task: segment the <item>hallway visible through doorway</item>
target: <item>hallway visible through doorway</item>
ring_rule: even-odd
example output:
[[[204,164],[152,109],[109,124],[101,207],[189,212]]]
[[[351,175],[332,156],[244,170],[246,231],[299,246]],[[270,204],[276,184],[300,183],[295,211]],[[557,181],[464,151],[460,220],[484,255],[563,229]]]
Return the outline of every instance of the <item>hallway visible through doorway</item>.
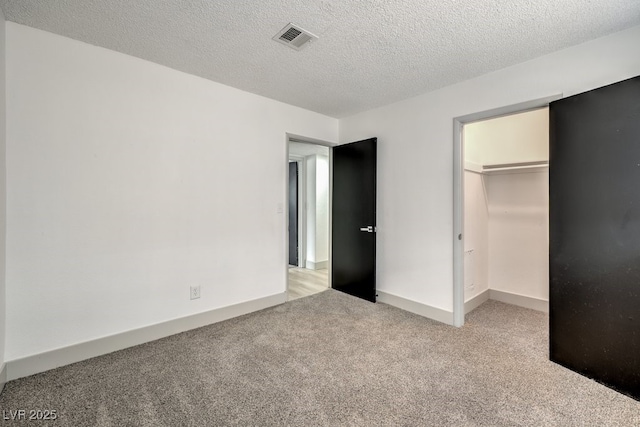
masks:
[[[289,256],[288,279],[288,288],[289,300],[295,299],[314,294],[329,288],[329,240],[330,183],[329,179],[330,163],[330,152],[329,147],[312,143],[289,140],[288,145],[289,167],[288,190],[288,250]]]
[[[289,301],[308,296],[324,291],[328,289],[328,269],[314,270],[296,267],[290,267],[288,270],[288,281],[289,285],[288,292],[288,299]]]

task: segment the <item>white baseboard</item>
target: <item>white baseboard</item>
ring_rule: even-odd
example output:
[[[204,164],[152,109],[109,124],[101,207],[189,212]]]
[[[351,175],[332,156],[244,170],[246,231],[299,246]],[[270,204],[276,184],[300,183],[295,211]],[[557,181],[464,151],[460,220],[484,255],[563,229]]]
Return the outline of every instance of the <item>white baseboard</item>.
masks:
[[[3,371],[5,380],[9,381],[81,361],[152,341],[189,330],[201,327],[260,310],[285,303],[287,299],[287,293],[280,293],[269,296],[180,318],[89,341],[6,362],[6,366]]]
[[[498,301],[514,305],[539,311],[549,313],[549,301],[541,299],[508,292],[491,289],[489,292],[489,299]]]
[[[2,393],[4,386],[7,381],[7,370],[6,368],[7,366],[4,362],[1,366],[0,371],[0,394]]]
[[[464,306],[465,314],[469,313],[477,308],[485,302],[490,299],[490,290],[488,289],[484,291],[465,302]]]
[[[380,291],[377,291],[378,296],[377,301],[383,303],[388,304],[401,309],[407,311],[444,323],[448,325],[453,325],[453,313],[445,310],[430,306],[400,297],[395,295]]]
[[[328,267],[328,261],[320,261],[318,262],[306,261],[306,268],[309,269],[314,270],[318,270],[327,269]]]

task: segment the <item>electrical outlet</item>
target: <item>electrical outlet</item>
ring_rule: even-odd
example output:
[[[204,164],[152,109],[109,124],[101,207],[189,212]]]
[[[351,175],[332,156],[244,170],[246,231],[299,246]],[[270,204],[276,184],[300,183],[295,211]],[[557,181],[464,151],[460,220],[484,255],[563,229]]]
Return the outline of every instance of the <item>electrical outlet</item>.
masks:
[[[190,289],[190,298],[191,300],[200,298],[200,287],[199,285],[197,286],[191,286]]]

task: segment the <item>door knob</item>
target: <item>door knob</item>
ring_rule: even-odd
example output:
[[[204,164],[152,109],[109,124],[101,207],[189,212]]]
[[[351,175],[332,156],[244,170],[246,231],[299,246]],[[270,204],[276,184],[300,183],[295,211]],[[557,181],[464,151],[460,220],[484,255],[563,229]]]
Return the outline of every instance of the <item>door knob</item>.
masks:
[[[360,231],[366,232],[373,233],[375,232],[375,227],[371,226],[366,226],[368,227],[362,227],[361,226]]]

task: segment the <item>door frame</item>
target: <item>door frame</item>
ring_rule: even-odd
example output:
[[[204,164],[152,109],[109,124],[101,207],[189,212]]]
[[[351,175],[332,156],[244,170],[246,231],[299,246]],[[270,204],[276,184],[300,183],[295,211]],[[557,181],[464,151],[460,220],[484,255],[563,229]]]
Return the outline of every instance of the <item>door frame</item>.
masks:
[[[460,327],[464,326],[465,311],[464,302],[464,148],[462,131],[465,124],[515,114],[547,107],[551,102],[563,98],[562,93],[505,106],[453,118],[453,245],[453,326]]]
[[[289,142],[296,142],[323,146],[329,148],[328,163],[329,170],[328,197],[328,219],[329,223],[328,232],[328,273],[328,287],[332,289],[331,275],[332,277],[332,228],[333,182],[333,152],[332,148],[340,144],[294,134],[286,132],[285,137],[285,158],[286,162],[281,169],[285,171],[291,158],[300,158],[300,163],[304,164],[304,159],[299,156],[292,156],[289,152]],[[288,295],[289,289],[288,269],[289,249],[288,239],[289,237],[289,222],[288,215],[285,215],[285,231],[284,235],[285,257],[285,291]],[[304,211],[304,223],[306,232],[306,175],[303,179],[305,192],[303,201],[304,209],[299,209],[299,211]],[[289,191],[288,175],[284,180],[284,187],[285,201],[288,197]],[[304,236],[304,259],[305,265],[302,267],[306,267],[306,236]],[[301,186],[301,182],[299,177],[299,191]],[[299,169],[299,176],[303,173]],[[303,168],[306,172],[304,165]]]

